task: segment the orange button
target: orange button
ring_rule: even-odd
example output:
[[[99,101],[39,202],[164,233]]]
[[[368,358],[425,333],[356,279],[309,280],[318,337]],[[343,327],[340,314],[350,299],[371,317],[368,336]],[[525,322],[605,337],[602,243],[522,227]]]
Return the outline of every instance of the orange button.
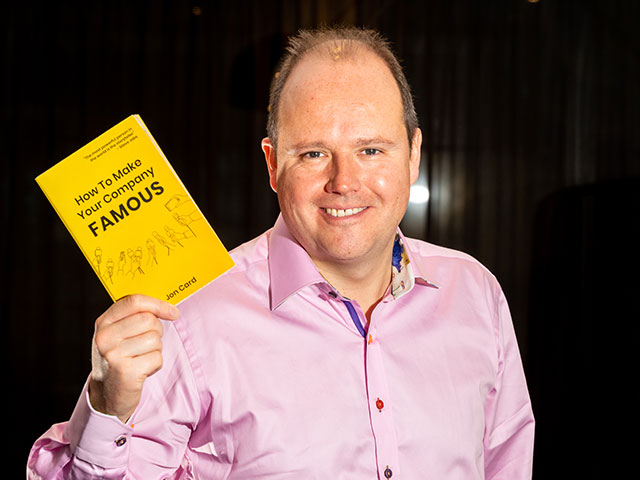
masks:
[[[384,402],[379,398],[377,398],[376,403],[376,409],[377,407],[380,412],[384,407]]]

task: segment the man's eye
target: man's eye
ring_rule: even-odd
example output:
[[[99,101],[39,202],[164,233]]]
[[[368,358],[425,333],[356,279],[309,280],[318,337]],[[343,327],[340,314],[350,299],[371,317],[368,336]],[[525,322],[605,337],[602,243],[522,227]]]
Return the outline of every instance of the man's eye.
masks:
[[[323,156],[322,152],[314,151],[310,152],[308,152],[303,155],[305,158],[309,158],[314,159],[320,158]]]
[[[368,156],[376,155],[380,153],[380,150],[379,150],[375,148],[367,148],[363,150],[363,153]]]

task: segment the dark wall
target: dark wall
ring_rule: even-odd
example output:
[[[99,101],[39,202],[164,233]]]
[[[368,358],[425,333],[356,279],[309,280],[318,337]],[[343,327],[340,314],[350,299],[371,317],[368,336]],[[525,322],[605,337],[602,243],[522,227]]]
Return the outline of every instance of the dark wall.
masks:
[[[411,235],[472,253],[498,276],[509,299],[524,359],[538,423],[534,478],[595,478],[624,463],[625,435],[638,399],[632,386],[632,352],[638,348],[638,278],[640,143],[640,2],[596,0],[493,0],[391,0],[88,2],[33,2],[9,4],[2,16],[2,226],[2,323],[6,329],[10,413],[21,422],[11,433],[10,456],[20,479],[30,445],[50,424],[68,419],[90,367],[89,349],[94,320],[111,301],[33,180],[40,173],[131,113],[140,114],[227,247],[231,248],[269,228],[279,209],[269,186],[259,143],[265,130],[268,83],[286,37],[302,27],[342,23],[375,27],[388,37],[403,62],[414,92],[424,138],[422,178],[432,193],[426,207],[412,207],[402,228]]]

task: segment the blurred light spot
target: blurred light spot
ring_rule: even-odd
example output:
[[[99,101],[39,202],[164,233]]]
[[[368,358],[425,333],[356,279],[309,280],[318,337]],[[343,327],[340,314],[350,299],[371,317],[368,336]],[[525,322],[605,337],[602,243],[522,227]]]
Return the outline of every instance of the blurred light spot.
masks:
[[[429,190],[426,186],[422,185],[413,185],[410,190],[410,197],[409,202],[415,204],[423,204],[428,202],[430,194]]]
[[[198,6],[194,6],[192,9],[192,14],[196,16],[200,16],[202,13],[202,9]]]

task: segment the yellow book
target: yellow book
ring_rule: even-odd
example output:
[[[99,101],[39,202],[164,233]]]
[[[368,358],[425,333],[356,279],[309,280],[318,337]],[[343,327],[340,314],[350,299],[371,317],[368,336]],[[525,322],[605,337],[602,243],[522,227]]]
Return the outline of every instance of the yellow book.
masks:
[[[71,234],[113,300],[135,293],[145,294],[176,304],[232,267],[233,260],[185,188],[140,117],[132,115],[37,177],[37,182]]]

